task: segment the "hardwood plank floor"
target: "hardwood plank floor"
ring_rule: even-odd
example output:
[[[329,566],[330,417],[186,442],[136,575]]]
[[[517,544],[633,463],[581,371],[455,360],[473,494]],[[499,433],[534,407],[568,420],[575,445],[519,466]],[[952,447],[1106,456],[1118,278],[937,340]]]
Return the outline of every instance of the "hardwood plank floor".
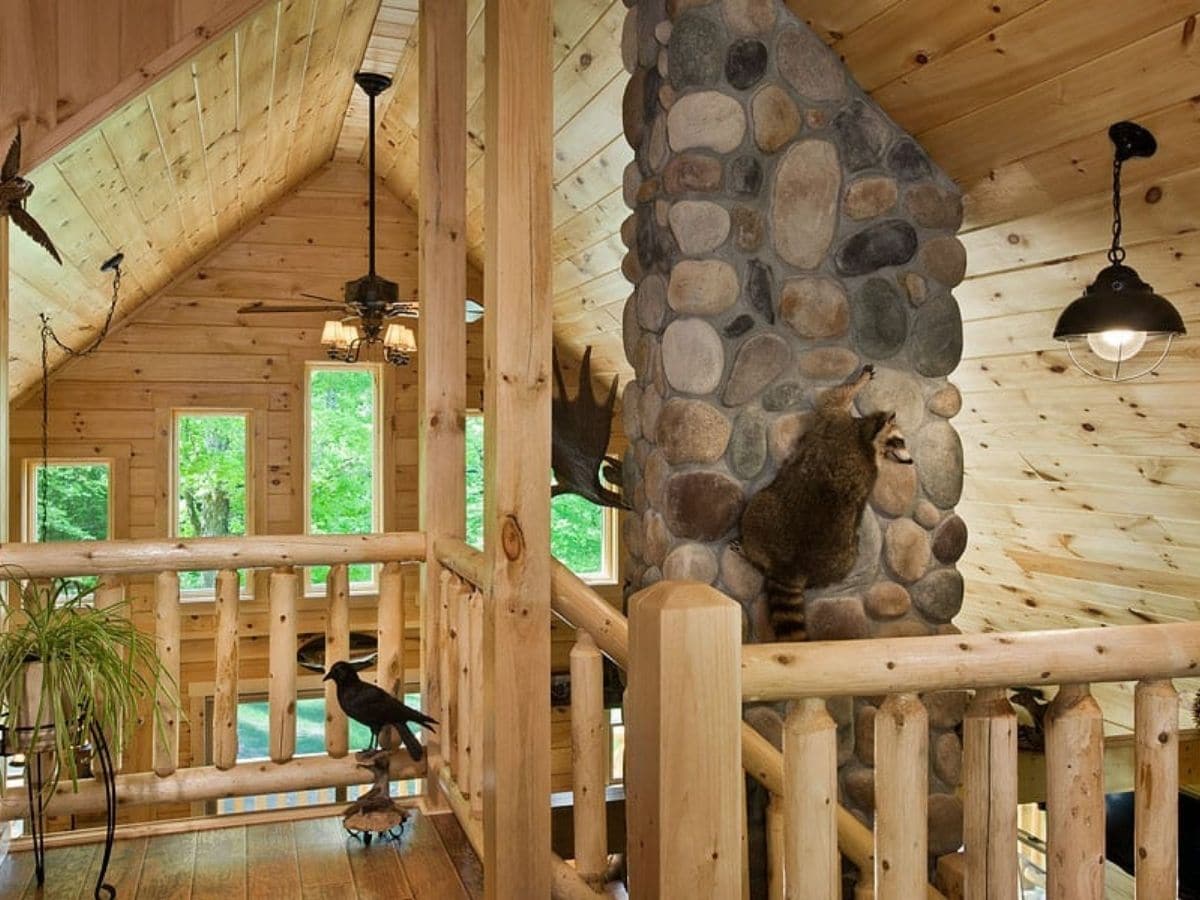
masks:
[[[345,834],[339,817],[249,826],[117,841],[106,880],[118,890],[118,897],[150,900],[291,900],[476,900],[483,896],[482,867],[453,815],[424,816],[416,811],[400,841],[373,842],[369,847]],[[0,900],[64,898],[74,900],[92,897],[102,849],[97,843],[48,850],[46,886],[39,890],[34,881],[32,853],[11,853],[0,865]]]

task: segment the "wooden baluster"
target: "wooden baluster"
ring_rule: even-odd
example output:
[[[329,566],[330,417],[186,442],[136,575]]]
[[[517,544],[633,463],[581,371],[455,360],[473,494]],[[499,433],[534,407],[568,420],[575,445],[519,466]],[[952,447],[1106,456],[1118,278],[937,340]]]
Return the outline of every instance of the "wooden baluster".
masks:
[[[484,598],[481,592],[473,591],[468,598],[469,610],[470,659],[472,666],[469,676],[470,715],[469,765],[471,791],[470,800],[471,815],[475,818],[483,818],[483,774],[484,770],[483,743],[485,723],[484,703],[484,667],[483,663],[484,629]]]
[[[125,601],[125,585],[121,576],[107,575],[99,578],[94,597],[95,608],[103,610],[122,605]],[[112,752],[112,762],[115,771],[122,772],[124,751],[118,752],[116,748],[124,748],[127,727],[127,722],[119,722],[116,733],[105,735]],[[123,615],[128,618],[129,610],[124,609]],[[193,760],[193,765],[198,765],[199,761]]]
[[[441,686],[440,708],[432,714],[440,720],[442,758],[444,763],[450,765],[454,779],[458,783],[459,770],[456,757],[457,731],[456,725],[457,703],[455,695],[457,687],[457,654],[458,632],[455,616],[455,608],[459,587],[459,579],[451,577],[451,573],[444,569],[440,576],[438,630],[441,637],[441,650],[438,658],[439,670],[438,679]]]
[[[464,797],[469,797],[472,786],[470,767],[470,736],[472,707],[470,695],[471,672],[474,666],[470,656],[470,648],[472,639],[470,609],[470,601],[473,591],[469,586],[459,581],[456,591],[452,594],[451,602],[453,613],[452,620],[457,632],[455,643],[455,664],[448,686],[454,700],[454,748],[453,763],[455,778]]]
[[[327,608],[325,646],[325,668],[327,672],[336,662],[349,660],[350,617],[349,612],[349,579],[348,568],[345,564],[331,565],[326,582],[326,600]],[[345,757],[349,750],[348,721],[337,700],[336,684],[331,680],[324,682],[325,704],[325,747],[328,755],[337,758]]]
[[[155,629],[157,654],[164,670],[164,677],[171,680],[159,687],[156,700],[158,715],[154,726],[153,769],[160,776],[168,776],[177,769],[179,761],[179,709],[176,702],[180,683],[180,591],[178,574],[172,570],[157,575],[155,586]]]
[[[743,775],[738,784],[739,792],[739,802],[737,808],[736,819],[738,823],[741,878],[741,894],[742,900],[753,900],[751,892],[748,815],[747,786],[746,779]]]
[[[217,574],[215,588],[216,633],[215,640],[215,681],[212,720],[213,762],[218,769],[226,770],[236,765],[238,752],[237,720],[238,700],[239,657],[238,636],[240,589],[237,570],[223,569]]]
[[[767,877],[767,895],[770,900],[784,900],[787,882],[785,873],[786,839],[786,804],[781,796],[771,793],[766,813]],[[830,898],[834,895],[826,893],[820,896]]]
[[[805,898],[820,900],[836,896],[840,879],[840,858],[838,853],[836,812],[838,802],[836,724],[827,711],[824,699],[812,698],[793,703],[786,718],[783,737],[785,795],[782,800],[785,819],[784,836],[787,895],[790,900]]]
[[[1046,749],[1048,849],[1047,897],[1051,900],[1103,900],[1105,885],[1105,812],[1103,782],[1103,714],[1086,684],[1062,685],[1045,716]]]
[[[402,695],[404,688],[404,619],[402,573],[401,563],[393,562],[384,564],[379,577],[379,601],[377,617],[378,643],[377,684],[385,690],[397,696]],[[436,716],[440,713],[440,709],[429,709],[429,714]]]
[[[1018,877],[1017,834],[1017,719],[1003,689],[978,690],[964,717],[964,751],[965,803],[964,830],[966,875],[965,880],[966,896],[980,900],[1011,900]]]
[[[297,642],[296,607],[300,586],[300,578],[293,567],[278,567],[271,572],[269,587],[269,752],[271,760],[277,763],[287,762],[294,756],[296,736],[296,660]]]
[[[576,641],[570,653],[574,846],[576,870],[594,888],[602,887],[607,866],[606,754],[604,741],[607,735],[604,718],[603,685],[603,657],[590,635],[579,629]]]
[[[1178,740],[1178,695],[1170,680],[1140,682],[1135,689],[1135,861],[1136,895],[1139,900],[1173,900],[1177,895],[1178,860],[1179,759]]]
[[[910,900],[925,895],[927,882],[928,715],[919,698],[913,693],[890,694],[879,708],[875,720],[875,776],[876,812],[875,831],[876,853],[874,878],[876,895],[882,900]]]

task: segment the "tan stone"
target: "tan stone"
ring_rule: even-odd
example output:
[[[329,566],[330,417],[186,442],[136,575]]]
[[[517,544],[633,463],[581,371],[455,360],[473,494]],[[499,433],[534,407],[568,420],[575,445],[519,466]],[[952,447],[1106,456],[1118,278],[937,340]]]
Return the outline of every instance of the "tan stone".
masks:
[[[718,204],[707,201],[683,200],[671,205],[667,216],[672,232],[681,251],[687,255],[699,255],[709,253],[721,245],[729,235],[731,224],[730,216],[727,210]],[[735,293],[736,297],[736,273],[734,273]]]
[[[702,91],[683,95],[678,98],[668,113],[668,133],[670,145],[677,153],[693,148],[706,148],[721,153],[731,152],[741,144],[746,128],[746,118],[741,105],[736,99],[715,91]]]
[[[944,691],[922,695],[921,699],[927,710],[930,726],[941,729],[954,729],[962,722],[968,700],[968,694],[964,691]]]
[[[947,383],[947,386],[939,390],[930,398],[928,406],[930,412],[945,418],[950,418],[958,414],[962,406],[962,400],[961,393],[955,385]]]
[[[731,31],[742,34],[759,34],[767,32],[773,27],[776,17],[776,0],[723,0],[722,9],[725,20]]]
[[[686,463],[706,463],[713,462],[722,456],[728,443],[732,428],[727,418],[718,410],[704,401],[673,398],[666,402],[658,419],[657,440],[669,463],[676,465]]]
[[[925,242],[920,251],[920,262],[930,277],[947,287],[952,288],[961,282],[965,274],[967,261],[965,248],[956,237],[940,237]]]
[[[722,553],[720,560],[720,579],[727,592],[736,599],[745,602],[755,599],[761,591],[764,577],[741,554],[728,545]]]
[[[807,338],[825,338],[838,337],[846,333],[850,319],[848,299],[840,283],[832,279],[817,277],[799,277],[788,279],[783,285],[780,296],[780,316],[801,336]]]
[[[931,552],[928,533],[911,519],[901,518],[892,522],[887,528],[885,544],[885,554],[888,565],[901,581],[910,583],[920,578],[929,564]]]
[[[918,478],[914,466],[885,461],[880,464],[878,477],[872,491],[871,500],[873,506],[886,515],[894,517],[908,513],[915,498]]]
[[[779,417],[771,424],[768,434],[768,446],[771,457],[778,465],[790,458],[794,451],[797,442],[807,429],[811,419],[811,413],[789,413]]]
[[[764,240],[764,223],[762,217],[758,211],[752,208],[743,206],[736,206],[731,213],[731,227],[734,245],[744,253],[752,253],[758,250]]]
[[[661,567],[670,549],[673,539],[661,514],[655,510],[649,510],[644,517],[644,548],[645,558],[648,563]]]
[[[913,221],[925,228],[957,231],[962,222],[963,210],[961,199],[956,192],[942,190],[932,183],[924,183],[909,189],[905,195],[905,204]]]
[[[907,590],[901,585],[888,581],[881,581],[871,586],[864,598],[864,605],[868,613],[876,619],[894,619],[904,615],[911,607],[911,599]]]
[[[824,347],[807,352],[800,357],[798,367],[801,374],[813,379],[824,380],[842,380],[858,369],[860,361],[858,356],[850,350],[840,347]]]
[[[919,306],[923,304],[927,298],[927,287],[924,279],[919,275],[912,272],[904,273],[903,279],[903,283],[910,302],[915,306]]]
[[[963,747],[958,737],[954,732],[944,732],[936,737],[931,748],[932,763],[935,775],[948,787],[953,788],[961,784]]]
[[[667,580],[675,580],[696,581],[710,585],[717,577],[717,561],[712,551],[702,544],[690,542],[675,547],[667,556],[662,566],[663,577]]]
[[[777,85],[767,85],[755,93],[751,102],[751,116],[753,124],[753,131],[756,144],[764,153],[774,153],[786,145],[798,133],[801,123],[800,113],[795,104],[787,93]]]
[[[928,802],[928,851],[931,857],[935,857],[954,852],[962,846],[963,822],[963,805],[961,799],[951,794],[936,793],[931,795]]]
[[[638,33],[637,6],[628,9],[623,24],[620,47],[623,66],[631,76],[636,70],[638,62]]]
[[[720,161],[710,156],[689,153],[675,156],[667,163],[663,175],[663,182],[666,192],[670,194],[716,191],[722,186],[723,172]]]
[[[928,529],[935,527],[940,521],[942,513],[935,505],[926,500],[922,499],[917,504],[914,514],[914,518],[919,524]]]
[[[869,766],[874,766],[874,731],[876,712],[876,707],[864,703],[858,710],[855,717],[855,742],[856,754],[862,763]]]
[[[841,180],[841,168],[836,147],[827,141],[808,139],[794,144],[783,157],[778,167],[771,199],[771,224],[776,250],[784,261],[800,269],[814,269],[825,258],[837,225],[837,206]]]
[[[718,314],[730,308],[737,301],[739,290],[737,274],[732,265],[721,260],[682,260],[672,269],[667,295],[669,306],[678,312],[709,316]]]
[[[848,186],[843,201],[843,210],[850,218],[858,220],[866,219],[881,215],[892,209],[896,204],[898,193],[897,185],[893,179],[879,176],[858,179]]]
[[[721,338],[712,326],[702,319],[689,317],[674,320],[665,330],[662,342],[662,361],[667,380],[673,388],[684,393],[709,394],[715,391],[721,380],[724,369],[724,353]]]
[[[649,456],[645,466],[643,483],[647,494],[647,500],[651,507],[661,509],[665,502],[665,490],[666,482],[671,472],[670,465],[661,449],[656,449]]]

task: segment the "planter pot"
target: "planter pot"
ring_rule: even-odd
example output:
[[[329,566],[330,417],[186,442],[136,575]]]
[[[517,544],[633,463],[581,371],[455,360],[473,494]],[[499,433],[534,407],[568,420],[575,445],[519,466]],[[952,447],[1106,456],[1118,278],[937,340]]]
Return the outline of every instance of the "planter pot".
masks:
[[[27,754],[52,750],[55,746],[55,735],[52,711],[49,705],[41,701],[44,677],[44,664],[39,661],[25,663],[23,695],[16,723],[16,733],[10,736],[10,746],[15,746],[17,752]],[[37,721],[33,721],[40,710],[41,714]]]

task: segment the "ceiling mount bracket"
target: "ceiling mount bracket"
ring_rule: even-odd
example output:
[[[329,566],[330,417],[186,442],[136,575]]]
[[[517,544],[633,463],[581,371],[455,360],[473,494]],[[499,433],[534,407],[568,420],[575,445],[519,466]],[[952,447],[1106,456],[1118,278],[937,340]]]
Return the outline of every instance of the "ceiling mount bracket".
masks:
[[[354,77],[355,82],[369,97],[376,97],[392,85],[392,79],[388,76],[383,74],[370,72],[357,72]]]
[[[1109,136],[1116,148],[1116,158],[1122,162],[1135,157],[1147,158],[1154,155],[1157,149],[1157,142],[1153,135],[1146,129],[1135,123],[1127,121],[1121,121],[1112,125],[1109,130]]]

